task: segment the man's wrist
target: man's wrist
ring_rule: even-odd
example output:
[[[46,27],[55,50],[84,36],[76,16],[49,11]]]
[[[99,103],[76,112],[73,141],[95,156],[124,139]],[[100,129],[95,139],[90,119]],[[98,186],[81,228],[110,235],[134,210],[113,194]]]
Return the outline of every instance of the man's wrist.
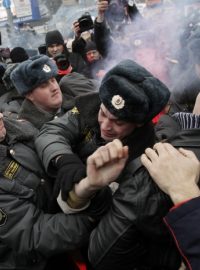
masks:
[[[79,209],[84,207],[84,208],[88,206],[90,202],[91,201],[87,198],[81,198],[77,196],[74,190],[73,190],[69,192],[69,195],[67,200],[67,204],[73,209]]]
[[[91,198],[96,191],[96,189],[90,185],[90,184],[87,177],[83,179],[77,184],[75,184],[74,189],[75,194],[79,197],[82,198],[89,198],[87,199]]]
[[[189,200],[200,196],[200,191],[198,186],[194,184],[194,185],[187,188],[188,187],[181,188],[178,190],[174,190],[169,192],[169,194],[172,200],[175,205],[187,200]]]
[[[89,204],[91,198],[94,194],[96,190],[94,192],[94,190],[90,185],[88,180],[87,177],[83,179],[77,184],[76,183],[73,190],[69,192],[69,197],[68,195],[67,203],[70,207],[75,209],[84,207],[84,206]]]
[[[96,22],[101,23],[104,21],[104,14],[100,14],[102,13],[98,14],[97,19],[96,17]]]

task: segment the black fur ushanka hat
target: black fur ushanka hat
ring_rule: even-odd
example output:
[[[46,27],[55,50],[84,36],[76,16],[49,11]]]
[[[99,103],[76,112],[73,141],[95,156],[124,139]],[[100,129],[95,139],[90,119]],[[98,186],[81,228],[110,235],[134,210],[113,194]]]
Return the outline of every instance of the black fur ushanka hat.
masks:
[[[112,114],[121,120],[134,123],[143,124],[150,121],[164,108],[168,101],[170,96],[170,92],[168,88],[160,80],[156,78],[148,71],[143,67],[133,61],[128,59],[122,61],[107,72],[104,77],[100,85],[99,94],[101,101],[108,110]]]

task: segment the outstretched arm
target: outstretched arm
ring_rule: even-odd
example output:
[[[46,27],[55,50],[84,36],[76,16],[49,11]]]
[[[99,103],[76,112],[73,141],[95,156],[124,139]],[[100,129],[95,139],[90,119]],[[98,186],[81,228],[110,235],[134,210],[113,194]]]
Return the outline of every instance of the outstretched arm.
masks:
[[[108,8],[108,1],[106,0],[107,1],[102,0],[98,0],[97,5],[98,14],[96,19],[98,23],[102,23],[104,20],[105,13]]]

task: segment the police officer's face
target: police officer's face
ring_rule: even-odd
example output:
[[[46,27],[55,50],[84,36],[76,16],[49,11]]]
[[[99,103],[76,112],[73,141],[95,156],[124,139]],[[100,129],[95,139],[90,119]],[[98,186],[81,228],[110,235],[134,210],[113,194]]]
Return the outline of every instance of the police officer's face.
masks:
[[[62,94],[59,86],[55,78],[52,78],[47,81],[43,83],[39,86],[37,87],[31,92],[26,95],[26,98],[32,101],[35,106],[49,112],[51,112],[55,111],[61,107],[62,101]]]
[[[109,112],[103,104],[101,104],[98,116],[98,121],[100,126],[101,136],[105,141],[111,141],[115,139],[122,139],[126,137],[131,134],[136,127],[137,126],[133,123],[126,122],[121,120],[119,120],[113,115]]]
[[[54,57],[58,54],[62,53],[64,49],[63,45],[61,44],[53,44],[49,46],[48,46],[47,50],[50,56],[53,57]]]

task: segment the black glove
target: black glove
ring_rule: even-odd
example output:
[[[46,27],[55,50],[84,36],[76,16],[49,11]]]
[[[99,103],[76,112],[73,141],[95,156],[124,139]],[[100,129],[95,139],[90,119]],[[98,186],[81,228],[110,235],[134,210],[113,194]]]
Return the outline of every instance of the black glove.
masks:
[[[60,157],[56,163],[56,167],[58,168],[58,172],[56,180],[54,186],[54,196],[56,199],[61,189],[61,196],[64,201],[66,201],[68,197],[68,193],[72,190],[75,183],[77,183],[86,176],[86,167],[82,162],[77,155],[73,154],[65,154]]]
[[[109,210],[111,205],[112,199],[112,193],[110,188],[108,187],[104,187],[103,189],[99,190],[91,200],[90,206],[85,210],[85,214],[86,213],[96,221],[98,222]]]

